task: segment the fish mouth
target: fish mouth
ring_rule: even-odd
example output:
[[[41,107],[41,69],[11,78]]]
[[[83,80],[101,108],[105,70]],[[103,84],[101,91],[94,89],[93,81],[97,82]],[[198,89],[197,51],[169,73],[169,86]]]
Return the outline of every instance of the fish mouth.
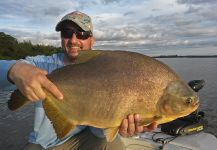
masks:
[[[193,107],[199,107],[200,104],[198,103],[200,102],[193,104]]]
[[[199,106],[200,104],[198,99],[196,102],[192,104],[193,108],[197,109]]]
[[[199,107],[200,103],[199,102],[199,97],[197,96],[193,104],[193,107]]]

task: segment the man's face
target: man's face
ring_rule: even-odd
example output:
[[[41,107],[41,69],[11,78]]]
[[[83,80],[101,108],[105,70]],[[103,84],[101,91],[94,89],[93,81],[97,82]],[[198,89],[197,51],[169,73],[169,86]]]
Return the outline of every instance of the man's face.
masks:
[[[78,54],[80,50],[91,50],[94,42],[94,38],[90,32],[86,32],[84,31],[79,27],[75,24],[66,24],[62,30],[61,31],[61,37],[62,47],[65,52],[65,54],[68,60],[71,61],[75,60],[75,59]]]

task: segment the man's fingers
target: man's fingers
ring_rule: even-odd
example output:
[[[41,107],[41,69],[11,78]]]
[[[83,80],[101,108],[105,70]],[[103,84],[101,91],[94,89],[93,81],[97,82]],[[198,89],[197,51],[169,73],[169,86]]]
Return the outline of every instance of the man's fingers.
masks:
[[[142,127],[141,122],[139,114],[135,114],[134,117],[136,127],[135,128],[135,132],[138,133],[143,132],[143,125]]]
[[[128,127],[129,125],[128,130],[128,134],[131,136],[133,136],[135,132],[135,128],[134,115],[129,115],[128,118],[128,125],[129,123]]]
[[[26,96],[30,101],[34,102],[40,99],[38,97],[34,92],[35,91],[30,90],[29,89],[26,95]]]
[[[31,89],[30,87],[20,88],[18,86],[18,89],[23,89],[19,91],[29,100],[32,101],[35,101],[33,100],[38,98],[37,97]]]
[[[44,77],[42,76],[40,74],[36,76],[36,79],[38,80],[32,80],[28,82],[28,85],[27,83],[25,88],[25,85],[23,90],[25,91],[25,94],[30,101],[34,101],[43,100],[46,98],[46,95],[41,86],[40,80],[42,80],[40,79]]]
[[[123,120],[120,127],[119,134],[122,136],[126,137],[135,135],[137,133],[144,132],[148,131],[146,132],[152,131],[157,128],[157,123],[153,123],[148,126],[144,126],[139,123],[141,122],[139,114],[134,114],[136,115],[128,115],[128,117]]]
[[[124,137],[128,136],[127,129],[128,131],[128,120],[126,119],[124,119],[121,124],[120,131],[119,129],[119,134]]]
[[[137,126],[136,129],[136,133],[140,133],[144,131],[144,126]]]
[[[38,99],[43,100],[46,98],[46,95],[41,86],[40,85],[36,87],[35,86],[33,90],[34,90],[35,95],[37,95]]]
[[[52,93],[54,96],[61,100],[62,98],[63,100],[63,95],[62,94],[56,86],[50,81],[46,78],[45,80],[44,78],[44,83],[43,81],[42,86]]]

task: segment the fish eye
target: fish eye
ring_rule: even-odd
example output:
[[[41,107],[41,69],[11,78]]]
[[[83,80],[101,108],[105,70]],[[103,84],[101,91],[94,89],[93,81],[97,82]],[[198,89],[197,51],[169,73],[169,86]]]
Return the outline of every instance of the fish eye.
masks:
[[[188,97],[190,98],[187,98],[185,102],[188,104],[191,104],[193,102],[192,98]]]

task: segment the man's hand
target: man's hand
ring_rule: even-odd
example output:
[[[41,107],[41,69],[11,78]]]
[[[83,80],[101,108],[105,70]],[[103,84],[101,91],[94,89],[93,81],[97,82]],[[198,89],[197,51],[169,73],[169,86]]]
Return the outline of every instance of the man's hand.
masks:
[[[140,119],[138,114],[134,114],[136,115],[130,115],[125,119],[122,121],[119,131],[119,134],[124,137],[129,137],[141,132],[148,132],[152,131],[157,128],[157,124],[155,122],[147,126],[141,126],[140,123]]]
[[[30,101],[44,100],[46,97],[46,95],[42,88],[44,88],[51,92],[53,94],[59,99],[63,99],[63,95],[62,94],[54,84],[46,77],[47,73],[47,71],[41,69],[31,65],[24,63],[18,61],[15,65],[12,66],[8,73],[8,75],[9,79],[13,81],[22,94],[27,97]]]

